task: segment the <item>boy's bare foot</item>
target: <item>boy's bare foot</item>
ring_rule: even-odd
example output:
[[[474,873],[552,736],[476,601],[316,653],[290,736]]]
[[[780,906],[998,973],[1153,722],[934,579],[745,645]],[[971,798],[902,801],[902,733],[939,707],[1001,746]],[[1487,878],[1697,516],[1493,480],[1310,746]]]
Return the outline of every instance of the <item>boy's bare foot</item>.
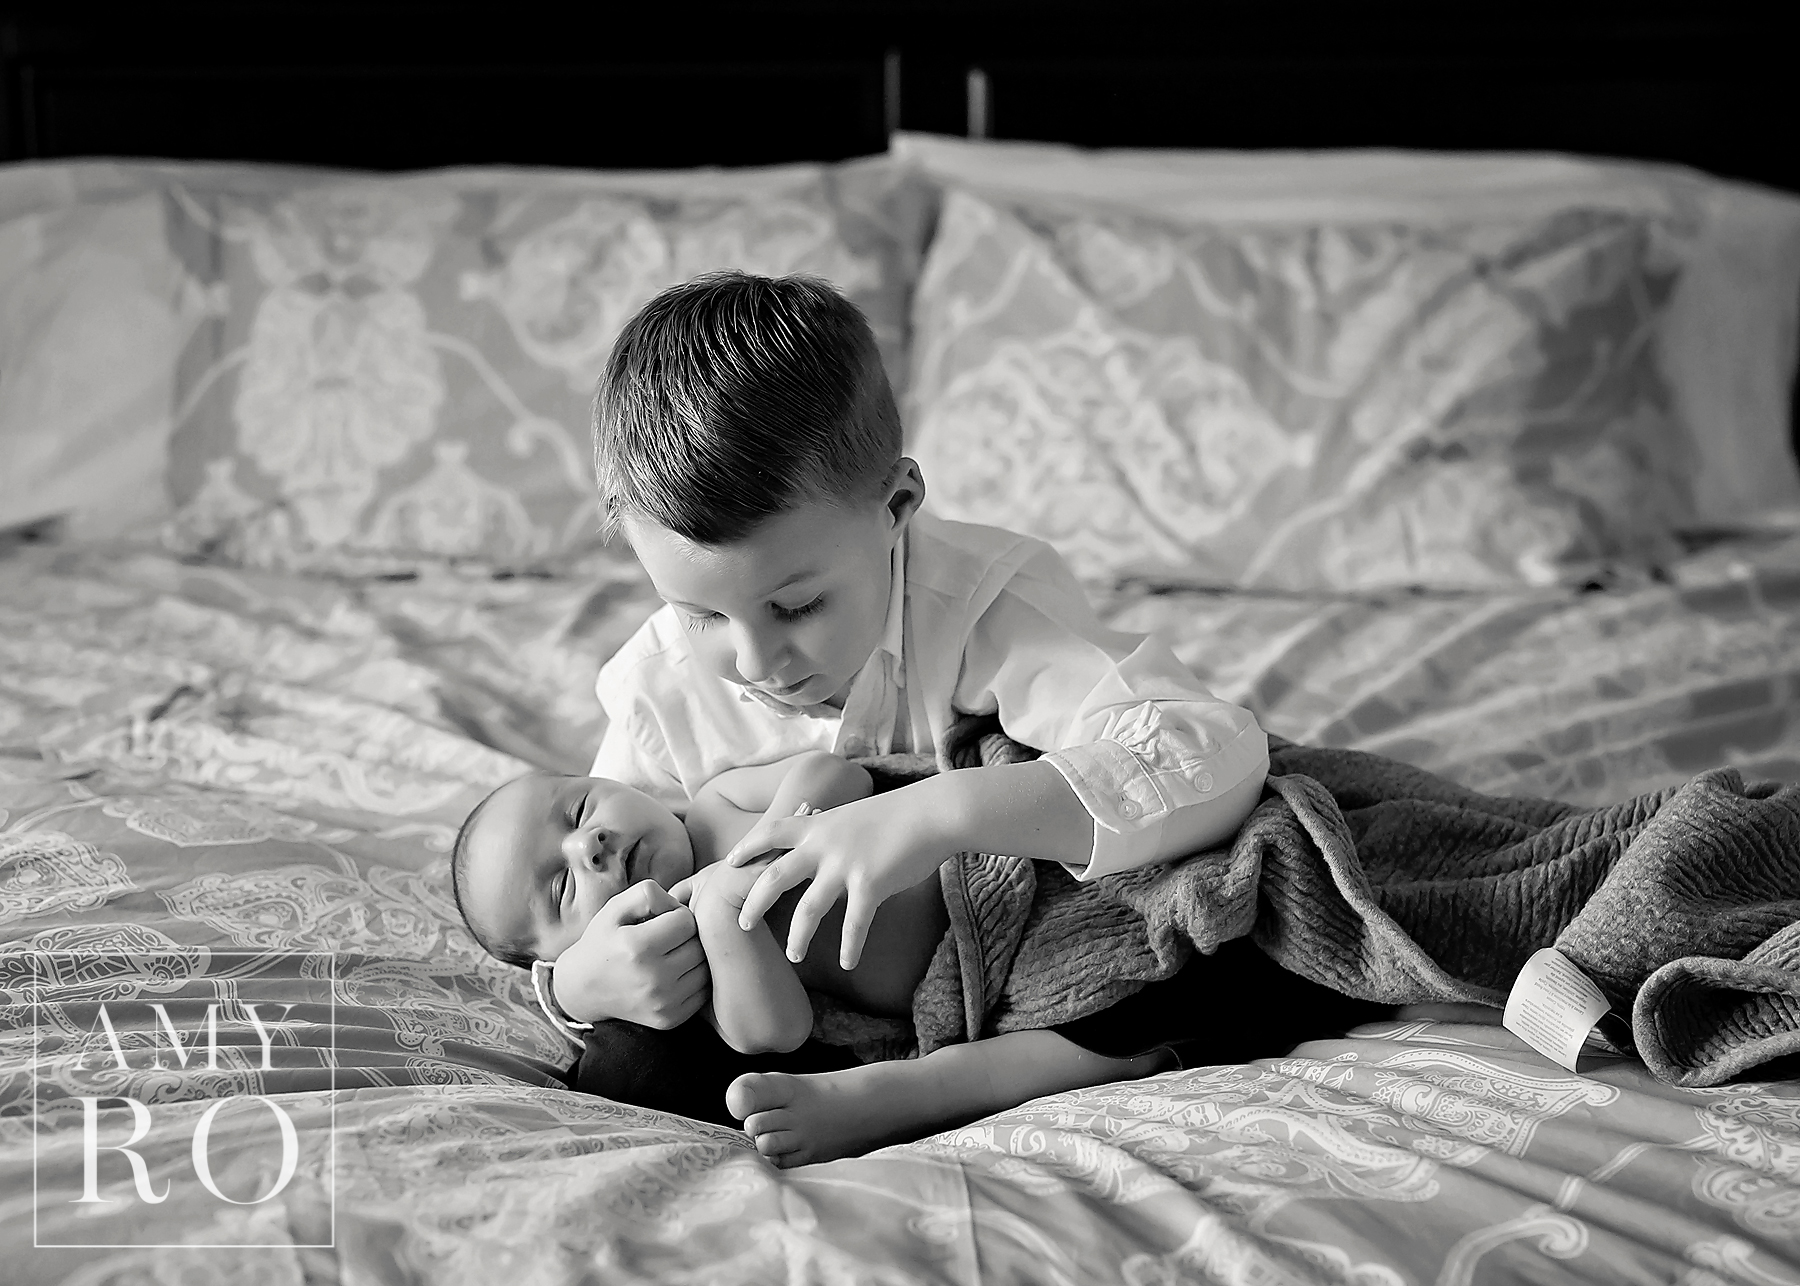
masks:
[[[890,1062],[875,1063],[818,1074],[752,1073],[739,1076],[726,1091],[726,1106],[741,1121],[759,1153],[780,1167],[788,1168],[860,1154],[881,1145],[917,1138],[954,1123],[943,1119],[944,1104],[931,1102],[922,1091],[930,1079],[917,1074],[918,1068]]]

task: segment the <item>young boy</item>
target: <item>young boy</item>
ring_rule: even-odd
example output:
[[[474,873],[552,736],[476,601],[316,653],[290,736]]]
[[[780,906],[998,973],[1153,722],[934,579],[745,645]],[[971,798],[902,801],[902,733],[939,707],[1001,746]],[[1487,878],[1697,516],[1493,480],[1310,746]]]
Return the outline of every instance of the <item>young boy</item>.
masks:
[[[844,901],[839,966],[855,968],[878,905],[929,878],[948,855],[973,849],[1061,862],[1083,880],[1195,852],[1233,835],[1258,799],[1267,766],[1267,741],[1248,711],[1213,697],[1162,643],[1104,629],[1063,560],[1046,544],[998,529],[941,521],[919,511],[927,492],[918,464],[903,456],[900,422],[871,332],[860,313],[823,281],[726,273],[701,278],[658,295],[622,331],[599,385],[595,407],[596,473],[607,522],[626,536],[665,604],[601,670],[596,689],[610,720],[592,772],[643,791],[681,813],[703,785],[734,766],[772,764],[805,751],[938,753],[959,716],[994,713],[1012,739],[1047,752],[1037,761],[946,773],[804,818],[771,807],[724,859],[733,866],[780,848],[744,896],[740,922],[752,927],[785,892],[810,881],[788,919],[787,958],[801,962],[825,914]],[[701,1009],[709,979],[692,916],[651,884],[611,900],[556,962],[550,992],[566,1021],[617,1018],[669,1030]]]
[[[738,920],[758,870],[717,861],[765,813],[846,806],[871,794],[869,773],[826,752],[810,752],[773,765],[727,771],[695,792],[684,821],[637,789],[604,779],[532,774],[501,786],[470,813],[453,851],[452,880],[457,904],[473,936],[493,955],[524,967],[560,958],[579,943],[605,905],[647,882],[688,906],[713,981],[704,1017],[731,1048],[745,1054],[795,1051],[814,1028],[808,990],[829,994],[863,1013],[905,1017],[948,922],[935,874],[888,899],[872,919],[860,964],[852,971],[840,968],[834,947],[840,926],[827,916],[817,950],[790,964],[766,923],[744,930]],[[1120,1059],[1095,1053],[1056,1031],[1027,1031],[936,1050],[919,1059],[854,1066],[816,1074],[756,1070],[730,1079],[723,1101],[764,1155],[783,1167],[821,1161],[921,1135],[1053,1092],[1149,1074],[1176,1064],[1173,1052],[1148,1039],[1145,1053]],[[654,1051],[660,1077],[692,1073],[664,1050]],[[599,1052],[615,1065],[642,1053],[630,1047]],[[792,898],[781,898],[770,911],[777,924],[792,914]],[[706,1103],[679,1103],[678,1109],[710,1116]]]

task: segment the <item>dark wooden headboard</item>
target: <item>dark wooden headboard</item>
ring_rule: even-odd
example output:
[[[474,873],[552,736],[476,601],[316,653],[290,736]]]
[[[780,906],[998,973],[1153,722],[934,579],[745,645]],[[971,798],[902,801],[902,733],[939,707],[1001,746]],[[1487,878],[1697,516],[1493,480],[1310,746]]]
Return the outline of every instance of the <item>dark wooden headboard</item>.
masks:
[[[99,155],[272,160],[384,169],[475,163],[656,167],[834,159],[880,151],[893,128],[1104,145],[1250,148],[1376,146],[1445,149],[1557,150],[1674,161],[1800,191],[1800,151],[1791,142],[1793,48],[1775,5],[1634,3],[1386,4],[1294,0],[1290,3],[870,2],[866,0],[633,0],[629,5],[387,0],[248,0],[117,4],[79,0],[0,2],[0,151],[5,159]]]

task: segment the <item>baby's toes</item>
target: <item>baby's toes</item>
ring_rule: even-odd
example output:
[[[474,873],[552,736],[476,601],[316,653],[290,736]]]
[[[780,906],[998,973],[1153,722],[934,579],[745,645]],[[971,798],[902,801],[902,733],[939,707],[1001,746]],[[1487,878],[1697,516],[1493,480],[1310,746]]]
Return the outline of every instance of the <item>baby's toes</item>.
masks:
[[[804,1145],[800,1137],[790,1130],[773,1130],[754,1135],[754,1145],[759,1154],[779,1166],[785,1167],[799,1164]]]
[[[783,1107],[792,1099],[794,1077],[780,1073],[746,1073],[734,1079],[726,1092],[725,1100],[728,1111],[737,1119],[745,1120],[754,1114]]]
[[[775,1134],[791,1135],[798,1123],[793,1118],[791,1113],[780,1109],[755,1113],[744,1119],[743,1131],[750,1136],[753,1141],[759,1141],[763,1138]]]

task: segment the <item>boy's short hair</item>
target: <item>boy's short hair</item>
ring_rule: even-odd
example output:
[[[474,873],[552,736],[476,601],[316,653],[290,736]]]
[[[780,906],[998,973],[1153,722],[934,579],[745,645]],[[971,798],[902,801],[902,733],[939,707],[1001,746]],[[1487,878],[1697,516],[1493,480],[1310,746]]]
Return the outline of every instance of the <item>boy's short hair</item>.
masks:
[[[878,494],[902,451],[900,418],[873,334],[863,314],[826,281],[806,276],[762,277],[736,271],[709,274],[663,291],[634,316],[619,336],[598,387],[594,411],[596,472],[606,529],[611,532],[625,515],[643,518],[694,542],[713,545],[735,542],[771,517],[812,500],[858,500]]]

